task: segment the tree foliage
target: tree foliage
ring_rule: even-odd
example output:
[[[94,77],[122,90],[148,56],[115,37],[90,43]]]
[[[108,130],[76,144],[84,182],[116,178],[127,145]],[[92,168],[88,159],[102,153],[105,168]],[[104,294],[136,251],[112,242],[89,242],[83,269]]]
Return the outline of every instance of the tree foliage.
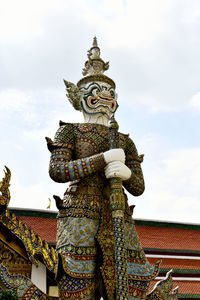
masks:
[[[0,295],[0,300],[17,300],[19,299],[16,293],[13,292],[8,290],[4,290]]]

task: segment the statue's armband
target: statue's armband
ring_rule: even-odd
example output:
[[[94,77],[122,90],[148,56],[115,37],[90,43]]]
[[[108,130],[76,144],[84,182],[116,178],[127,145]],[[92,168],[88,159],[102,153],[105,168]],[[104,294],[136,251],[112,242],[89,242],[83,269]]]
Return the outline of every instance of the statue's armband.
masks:
[[[144,182],[143,173],[141,168],[141,164],[143,160],[143,155],[138,155],[137,150],[133,142],[130,138],[127,138],[126,145],[125,153],[126,155],[126,164],[129,168],[131,171],[131,176],[128,180],[124,181],[123,182],[124,187],[128,190],[127,191],[131,193],[132,195],[137,196],[141,195],[144,191],[145,186]]]
[[[51,152],[49,171],[50,177],[55,181],[65,183],[63,182],[73,181],[84,177],[92,174],[104,168],[106,164],[104,157],[102,153],[98,154],[88,157],[80,159],[73,159],[74,155],[74,142],[73,137],[70,130],[68,135],[66,132],[67,128],[63,128],[58,131],[53,142],[50,138],[47,138],[48,147]]]

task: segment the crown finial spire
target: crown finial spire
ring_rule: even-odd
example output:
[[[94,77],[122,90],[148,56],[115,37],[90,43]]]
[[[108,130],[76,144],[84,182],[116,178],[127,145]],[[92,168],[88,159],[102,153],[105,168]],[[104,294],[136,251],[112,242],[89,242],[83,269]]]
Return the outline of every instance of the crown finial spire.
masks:
[[[98,47],[97,40],[96,36],[94,36],[93,41],[93,47]]]
[[[104,74],[105,71],[108,70],[109,66],[109,62],[104,62],[104,61],[100,56],[100,49],[98,45],[96,36],[94,36],[93,39],[92,43],[92,47],[89,49],[87,53],[88,59],[85,63],[85,66],[82,73],[84,77],[80,79],[77,83],[77,87],[79,88],[83,85],[90,82],[96,81],[105,82],[109,84],[115,89],[115,83],[112,79],[105,75]]]
[[[85,63],[85,67],[83,70],[82,74],[85,76],[87,75],[102,74],[104,73],[104,71],[108,70],[109,66],[109,62],[105,62],[101,59],[100,54],[100,48],[98,47],[96,35],[93,39],[93,43],[92,47],[88,51],[88,59]]]

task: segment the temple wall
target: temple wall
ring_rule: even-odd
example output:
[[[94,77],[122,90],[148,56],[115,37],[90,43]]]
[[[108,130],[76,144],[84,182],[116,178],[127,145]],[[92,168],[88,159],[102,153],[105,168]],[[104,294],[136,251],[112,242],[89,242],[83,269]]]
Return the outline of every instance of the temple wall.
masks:
[[[46,268],[43,264],[39,263],[38,266],[37,266],[33,264],[32,265],[31,279],[32,283],[36,285],[42,292],[46,293]]]

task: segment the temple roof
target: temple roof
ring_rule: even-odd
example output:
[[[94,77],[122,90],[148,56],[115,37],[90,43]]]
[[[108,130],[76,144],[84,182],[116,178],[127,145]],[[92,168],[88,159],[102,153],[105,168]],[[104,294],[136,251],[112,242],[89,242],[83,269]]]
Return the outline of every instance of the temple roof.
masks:
[[[170,250],[168,251],[177,250],[183,252],[192,252],[197,251],[200,255],[200,224],[194,224],[173,222],[159,221],[139,219],[135,219],[137,229],[143,248],[151,250],[151,249]],[[28,209],[10,208],[21,221],[26,224],[30,227],[45,240],[50,243],[56,243],[56,231],[57,221],[56,217],[57,213],[56,211],[39,210],[33,209]]]
[[[143,220],[136,220],[137,231],[141,240],[143,248],[162,249],[178,250],[189,251],[200,251],[200,225],[196,225],[179,223],[171,223],[143,221],[143,225],[137,225]]]
[[[11,211],[15,213],[15,214],[22,222],[27,224],[28,227],[33,229],[35,233],[39,234],[43,240],[44,240],[51,244],[52,243],[54,244],[56,241],[57,220],[56,218],[57,212],[50,212],[46,210],[28,209],[10,208]]]
[[[191,281],[175,280],[173,277],[173,288],[174,288],[178,286],[179,288],[179,294],[180,292],[179,298],[182,299],[200,299],[200,281]],[[150,282],[149,291],[151,290],[156,283],[158,281],[154,280]]]
[[[139,237],[148,259],[151,264],[156,264],[154,263],[162,258],[162,262],[158,280],[151,283],[149,291],[159,279],[163,279],[166,273],[171,269],[173,269],[173,288],[179,285],[179,291],[181,298],[185,299],[198,298],[200,294],[200,224],[193,224],[173,222],[136,219],[135,221],[137,230]],[[56,244],[57,215],[56,211],[30,209],[8,208],[12,212],[24,223],[43,239],[50,244]]]

